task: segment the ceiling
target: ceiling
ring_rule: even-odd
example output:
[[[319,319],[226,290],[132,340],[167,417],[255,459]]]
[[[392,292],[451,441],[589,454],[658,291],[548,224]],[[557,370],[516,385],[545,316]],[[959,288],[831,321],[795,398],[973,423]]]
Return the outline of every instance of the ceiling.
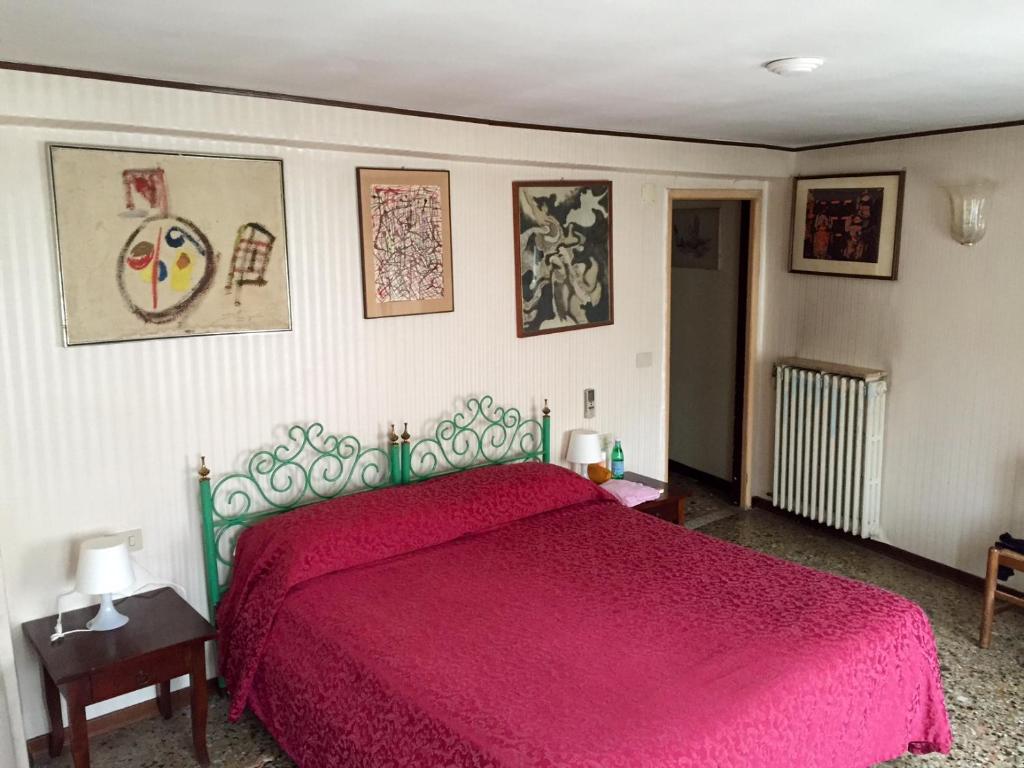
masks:
[[[0,60],[312,97],[510,122],[778,145],[792,147],[1024,118],[1024,4],[1018,0],[865,0],[854,3],[765,0],[592,0],[586,2],[423,0],[162,0],[8,0],[0,5]],[[791,55],[823,56],[826,65],[810,76],[782,78],[760,68],[763,61]]]

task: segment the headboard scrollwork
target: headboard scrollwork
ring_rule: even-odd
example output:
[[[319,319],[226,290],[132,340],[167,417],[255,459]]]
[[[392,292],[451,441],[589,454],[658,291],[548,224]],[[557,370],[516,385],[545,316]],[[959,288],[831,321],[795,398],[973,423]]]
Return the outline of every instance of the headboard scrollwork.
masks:
[[[518,408],[495,406],[491,396],[466,399],[464,410],[438,422],[432,437],[423,438],[410,444],[407,433],[403,435],[402,456],[402,482],[414,481],[488,464],[498,464],[528,461],[550,461],[546,452],[545,429],[546,418],[550,412],[545,402],[544,420],[523,417]]]
[[[541,418],[524,418],[518,408],[495,406],[492,396],[466,398],[463,410],[438,422],[432,435],[412,442],[407,422],[400,437],[391,424],[387,448],[365,447],[355,436],[327,433],[321,423],[291,426],[287,431],[287,441],[272,448],[253,451],[243,470],[227,474],[212,482],[203,456],[199,473],[207,588],[211,619],[229,582],[236,540],[242,530],[266,518],[309,504],[347,494],[418,481],[479,466],[530,461],[550,462],[550,412],[545,399]]]

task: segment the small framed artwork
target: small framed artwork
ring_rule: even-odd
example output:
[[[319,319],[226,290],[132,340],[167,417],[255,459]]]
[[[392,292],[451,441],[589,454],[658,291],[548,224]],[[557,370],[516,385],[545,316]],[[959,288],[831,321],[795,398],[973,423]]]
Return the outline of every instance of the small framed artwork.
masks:
[[[793,233],[791,259],[791,272],[896,280],[905,173],[900,171],[831,176],[798,177],[794,181]]]
[[[65,341],[69,345],[196,335],[287,330],[291,328],[282,160],[278,159],[51,144],[49,150]]]
[[[612,257],[612,181],[513,182],[514,249],[516,266],[516,336],[523,337],[613,324]]]
[[[362,261],[364,318],[374,318],[454,311],[449,174],[447,170],[420,170],[357,168]]]
[[[673,209],[672,235],[673,239],[672,264],[673,268],[703,269],[717,271],[719,267],[719,207],[692,208],[678,207]]]

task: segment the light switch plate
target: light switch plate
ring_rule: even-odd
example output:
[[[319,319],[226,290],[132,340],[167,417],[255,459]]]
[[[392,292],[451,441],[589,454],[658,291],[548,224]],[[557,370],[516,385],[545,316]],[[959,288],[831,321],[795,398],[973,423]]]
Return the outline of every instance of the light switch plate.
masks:
[[[596,401],[595,390],[592,388],[588,388],[584,390],[584,418],[592,418],[595,416],[596,408]]]
[[[142,529],[132,529],[134,530],[125,531],[119,534],[127,543],[129,551],[137,551],[143,549],[143,544]]]
[[[653,360],[651,352],[648,351],[644,352],[640,352],[636,354],[636,368],[642,368],[651,367]]]

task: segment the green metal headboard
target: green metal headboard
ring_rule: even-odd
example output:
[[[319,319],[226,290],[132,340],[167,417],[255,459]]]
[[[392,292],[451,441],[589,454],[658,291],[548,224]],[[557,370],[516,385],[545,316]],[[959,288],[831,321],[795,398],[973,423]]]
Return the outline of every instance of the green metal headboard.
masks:
[[[550,462],[550,410],[545,399],[541,419],[523,417],[517,408],[495,406],[491,396],[466,398],[463,410],[439,422],[432,435],[412,442],[407,422],[400,437],[391,424],[387,448],[364,447],[355,436],[327,434],[320,423],[292,426],[287,430],[288,441],[271,449],[259,449],[251,455],[244,470],[221,476],[213,484],[203,456],[199,473],[207,593],[211,619],[215,618],[216,608],[229,584],[237,536],[242,530],[269,517],[338,496],[409,483],[487,465],[535,461]]]

